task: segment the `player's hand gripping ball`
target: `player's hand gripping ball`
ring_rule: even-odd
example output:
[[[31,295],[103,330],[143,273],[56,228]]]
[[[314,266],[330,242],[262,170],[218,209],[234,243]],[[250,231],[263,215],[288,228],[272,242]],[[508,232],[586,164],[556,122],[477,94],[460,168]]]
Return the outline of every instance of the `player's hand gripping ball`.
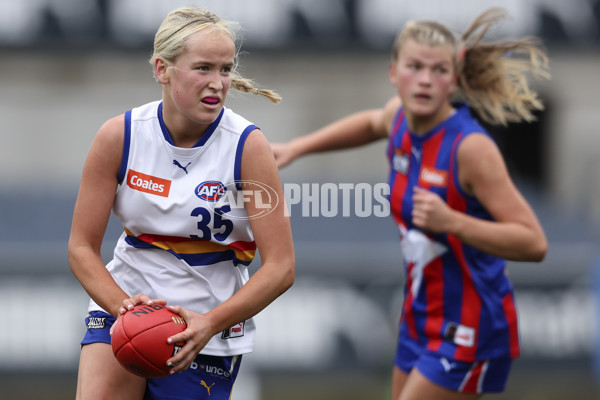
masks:
[[[121,316],[112,333],[112,349],[119,363],[129,371],[139,376],[147,378],[156,378],[168,376],[170,368],[166,364],[167,360],[175,354],[185,343],[168,344],[166,339],[186,329],[186,324],[183,318],[163,306],[153,304],[151,305],[138,305]]]

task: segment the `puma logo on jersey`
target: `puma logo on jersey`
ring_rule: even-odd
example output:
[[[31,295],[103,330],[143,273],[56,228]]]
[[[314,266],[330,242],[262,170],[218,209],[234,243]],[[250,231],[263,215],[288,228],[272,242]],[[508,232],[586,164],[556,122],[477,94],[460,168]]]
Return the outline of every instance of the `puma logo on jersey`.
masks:
[[[139,191],[164,197],[168,197],[171,185],[171,181],[142,173],[129,169],[127,176],[127,185],[131,188]]]
[[[421,150],[416,148],[417,147],[412,146],[411,148],[411,152],[417,161],[419,161],[421,156]]]
[[[209,396],[212,394],[210,392],[212,387],[213,386],[216,384],[214,383],[213,382],[210,386],[203,380],[201,380],[200,383],[203,387],[205,387],[207,391]]]
[[[188,174],[187,168],[191,163],[190,161],[185,167],[180,164],[177,160],[173,160],[173,164],[177,166],[177,167],[181,169],[187,174]]]

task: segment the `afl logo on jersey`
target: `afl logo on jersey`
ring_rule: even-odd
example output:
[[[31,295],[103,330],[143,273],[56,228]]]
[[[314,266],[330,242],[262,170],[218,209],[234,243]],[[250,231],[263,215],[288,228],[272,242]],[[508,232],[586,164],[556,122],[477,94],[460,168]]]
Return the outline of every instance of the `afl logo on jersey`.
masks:
[[[201,183],[196,187],[195,192],[198,197],[203,200],[213,202],[218,201],[225,193],[227,189],[225,185],[218,181],[206,181]]]
[[[410,164],[410,159],[408,154],[399,149],[396,149],[392,159],[392,166],[393,170],[403,175],[407,175]]]

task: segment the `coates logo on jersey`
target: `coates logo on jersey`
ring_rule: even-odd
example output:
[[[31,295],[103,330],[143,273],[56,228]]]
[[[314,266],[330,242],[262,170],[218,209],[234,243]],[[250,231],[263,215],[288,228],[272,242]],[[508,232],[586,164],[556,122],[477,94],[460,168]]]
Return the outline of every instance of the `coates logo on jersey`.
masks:
[[[142,173],[129,169],[127,177],[127,185],[133,189],[136,190],[147,193],[164,197],[168,197],[171,185],[171,181]]]
[[[196,187],[195,192],[198,197],[203,200],[211,202],[215,202],[219,200],[223,196],[227,190],[226,186],[222,183],[218,181],[206,181],[201,183]]]

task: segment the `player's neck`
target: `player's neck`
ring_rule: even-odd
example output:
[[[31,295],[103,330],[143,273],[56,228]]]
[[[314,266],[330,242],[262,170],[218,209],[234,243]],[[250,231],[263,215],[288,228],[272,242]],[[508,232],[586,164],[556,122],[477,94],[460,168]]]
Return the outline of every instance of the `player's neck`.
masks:
[[[424,135],[431,131],[434,128],[452,116],[456,111],[456,109],[452,107],[452,105],[448,103],[438,110],[435,114],[424,116],[418,115],[408,112],[406,113],[407,123],[410,131],[417,135]]]

